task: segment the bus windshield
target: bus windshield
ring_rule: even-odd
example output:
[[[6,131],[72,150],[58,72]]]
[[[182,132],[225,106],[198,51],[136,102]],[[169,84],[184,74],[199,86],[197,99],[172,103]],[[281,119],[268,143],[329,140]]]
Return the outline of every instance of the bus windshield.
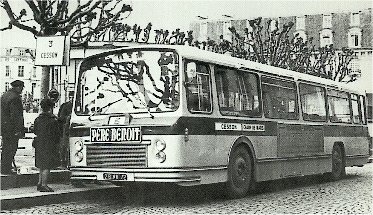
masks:
[[[116,52],[89,58],[82,62],[79,73],[77,94],[76,99],[76,106],[75,110],[78,115],[90,115],[131,113],[175,111],[179,105],[179,60],[176,52],[169,50],[149,50],[133,49],[131,50],[120,50]]]

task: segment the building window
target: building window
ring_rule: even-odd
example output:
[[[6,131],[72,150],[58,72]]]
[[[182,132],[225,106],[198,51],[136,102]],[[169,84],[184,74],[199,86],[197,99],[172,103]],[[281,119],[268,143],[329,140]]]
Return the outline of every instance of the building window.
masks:
[[[231,21],[224,21],[223,24],[223,39],[225,40],[232,41],[231,31],[229,29],[231,26]]]
[[[6,77],[10,77],[11,73],[11,70],[9,64],[8,66],[7,64],[6,68],[5,72],[6,70],[5,75]]]
[[[8,91],[10,87],[10,86],[9,82],[5,82],[5,91]]]
[[[362,32],[360,28],[350,28],[348,34],[348,46],[351,48],[360,48],[361,46],[361,40]]]
[[[303,17],[296,17],[296,30],[305,30],[305,16],[301,16]]]
[[[326,15],[323,15],[323,27],[324,29],[331,28],[332,26],[332,15],[330,14]]]
[[[200,42],[205,41],[207,41],[207,22],[201,22],[200,27],[200,35],[199,40]]]
[[[12,49],[6,49],[6,55],[11,55]]]
[[[348,74],[349,76],[351,72],[356,75],[361,75],[360,65],[359,60],[356,56],[355,58],[351,59],[349,66],[350,72],[349,70]]]
[[[19,49],[19,54],[20,56],[24,56],[25,54],[25,50],[23,49]]]
[[[18,66],[18,77],[24,77],[24,66]]]
[[[333,34],[331,30],[329,29],[325,29],[320,32],[320,47],[325,47],[325,46],[333,44]]]
[[[36,85],[36,83],[32,83],[31,94],[32,95],[34,96]]]
[[[33,76],[35,79],[36,75],[36,67],[33,67]]]
[[[360,26],[360,14],[358,13],[352,13],[351,15],[350,26]]]

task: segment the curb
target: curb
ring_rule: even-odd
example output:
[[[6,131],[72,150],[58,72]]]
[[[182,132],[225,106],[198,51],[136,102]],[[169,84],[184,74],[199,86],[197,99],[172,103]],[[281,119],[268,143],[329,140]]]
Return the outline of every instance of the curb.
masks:
[[[2,175],[1,178],[1,190],[3,190],[22,187],[33,186],[37,184],[39,175],[38,173],[35,173],[31,174],[27,174],[7,175]],[[70,171],[66,170],[52,170],[49,177],[48,181],[51,183],[69,181],[70,177]]]
[[[10,210],[31,207],[44,205],[61,203],[75,201],[83,199],[88,199],[98,195],[106,195],[118,186],[113,185],[101,185],[101,186],[81,188],[73,190],[64,190],[56,192],[50,193],[35,193],[32,195],[15,198],[1,199],[1,211],[6,210]]]

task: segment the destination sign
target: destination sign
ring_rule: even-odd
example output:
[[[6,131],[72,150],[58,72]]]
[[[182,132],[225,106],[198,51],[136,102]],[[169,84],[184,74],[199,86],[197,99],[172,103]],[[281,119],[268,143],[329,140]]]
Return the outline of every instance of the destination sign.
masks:
[[[232,123],[222,123],[218,122],[216,123],[215,124],[215,130],[225,131],[223,130],[230,131],[265,131],[265,125],[259,124],[250,124]]]
[[[46,65],[57,65],[61,66],[66,64],[68,60],[69,50],[69,40],[70,39],[65,36],[49,36],[45,37],[38,37],[36,42],[37,42],[36,52],[35,55],[35,65],[43,66]]]
[[[92,143],[112,143],[131,142],[141,142],[141,128],[139,127],[132,127],[116,126],[114,127],[94,127],[90,129],[90,139]]]

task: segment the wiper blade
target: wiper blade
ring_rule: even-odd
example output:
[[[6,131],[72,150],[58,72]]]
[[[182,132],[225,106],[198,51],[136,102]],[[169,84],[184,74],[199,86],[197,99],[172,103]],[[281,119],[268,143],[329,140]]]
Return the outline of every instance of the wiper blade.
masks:
[[[154,116],[150,111],[150,107],[147,107],[146,109],[152,120],[153,118],[154,120]]]
[[[93,121],[91,117],[102,113],[106,113],[101,111],[105,108],[107,108],[116,103],[124,99],[122,98],[120,99],[119,99],[113,102],[109,103],[108,104],[104,106],[99,108],[100,111],[96,111],[91,114],[88,118],[90,121]]]

